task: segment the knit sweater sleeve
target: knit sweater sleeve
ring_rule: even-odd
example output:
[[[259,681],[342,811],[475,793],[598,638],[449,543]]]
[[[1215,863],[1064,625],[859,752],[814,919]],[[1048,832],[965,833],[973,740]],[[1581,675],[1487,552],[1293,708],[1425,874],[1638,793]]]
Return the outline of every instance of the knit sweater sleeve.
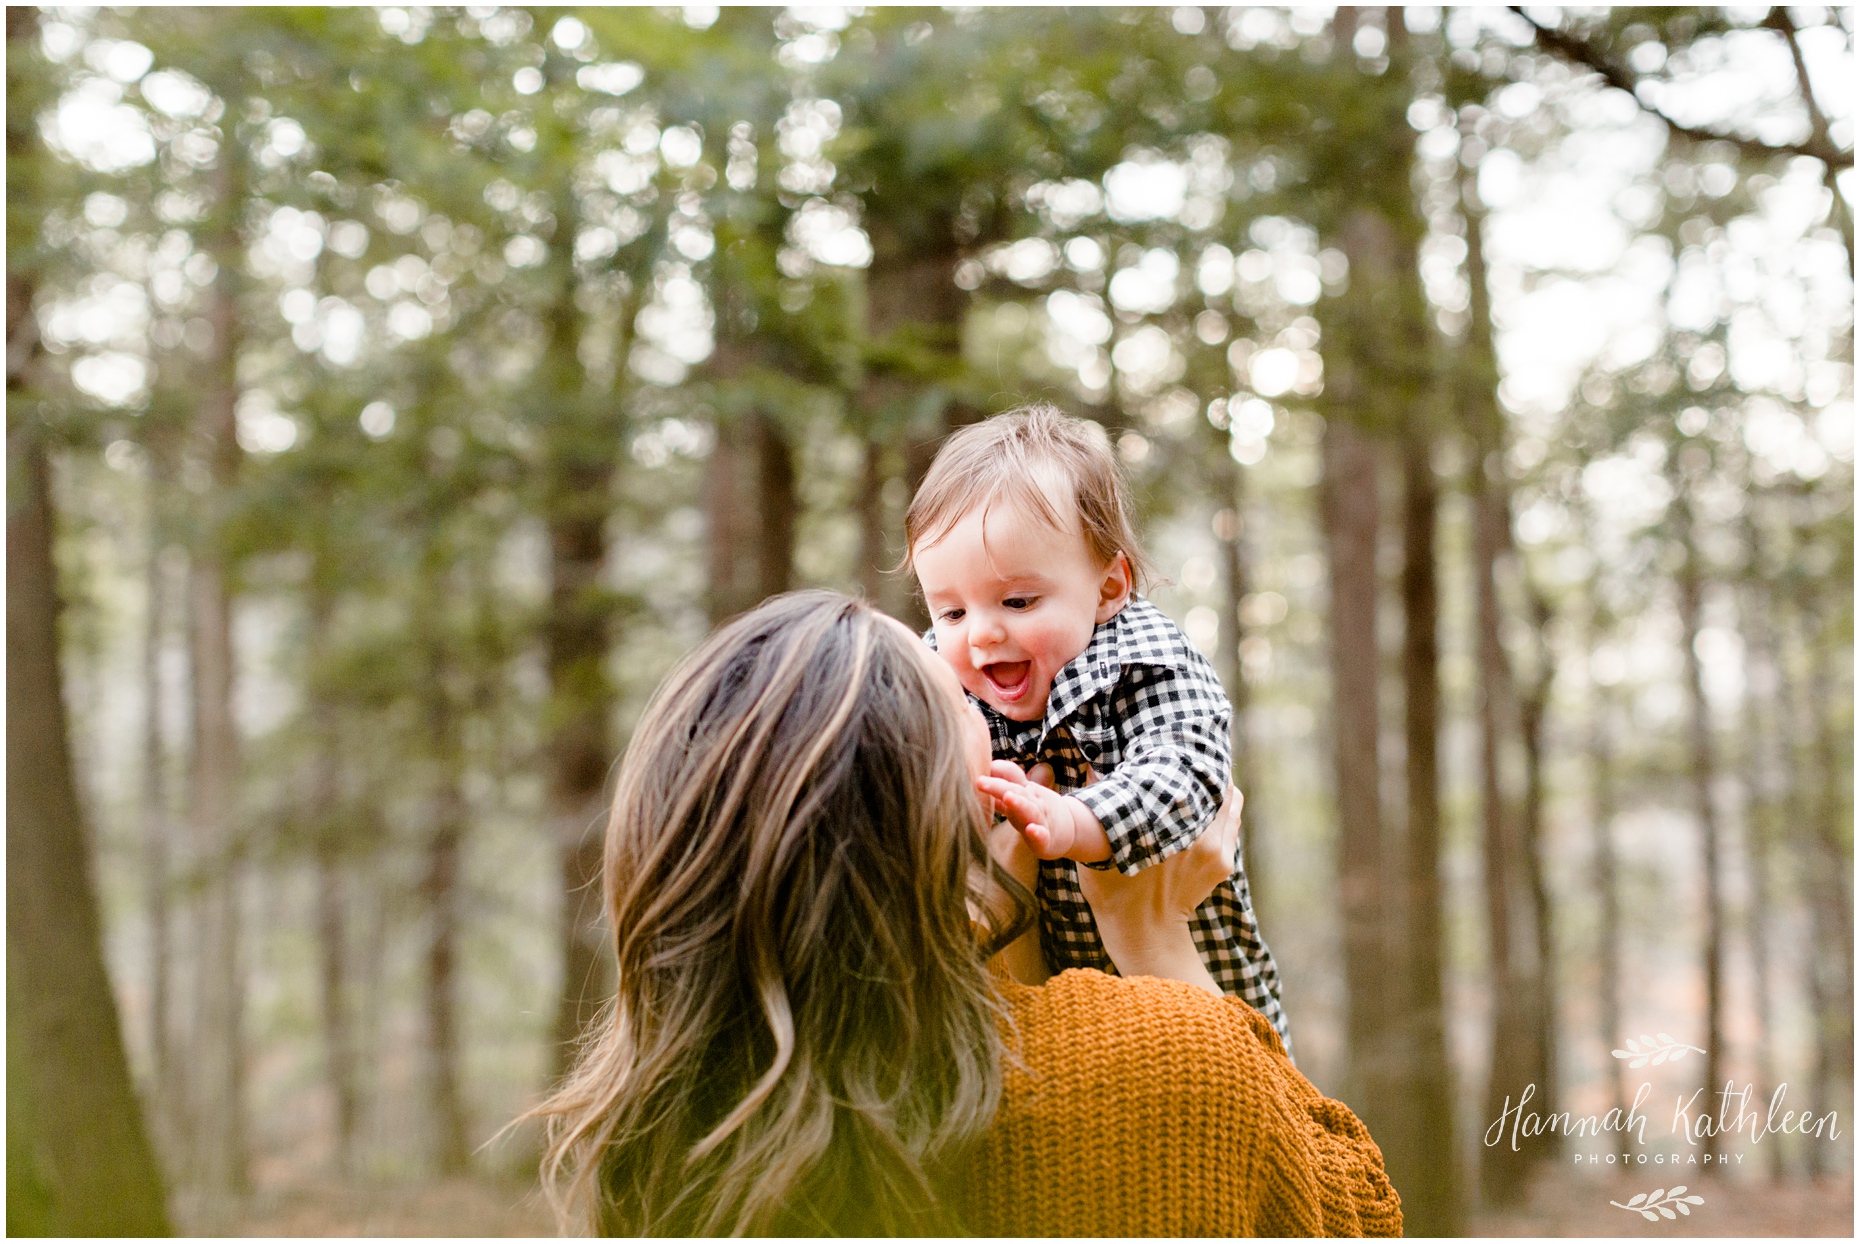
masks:
[[[1289,1061],[1276,1030],[1264,1016],[1238,999],[1223,999],[1249,1029],[1264,1057],[1265,1087],[1282,1126],[1261,1129],[1261,1138],[1270,1142],[1269,1158],[1260,1164],[1261,1235],[1400,1236],[1402,1232],[1400,1201],[1386,1175],[1380,1150],[1360,1120],[1344,1103],[1324,1097]]]
[[[1290,1064],[1269,1022],[1237,999],[1217,999],[1189,985],[1152,978],[1115,978],[1090,970],[1071,970],[1039,988],[1009,986],[1009,1048],[1001,1106],[964,1173],[965,1214],[973,1231],[991,1235],[1183,1236],[1400,1234],[1400,1201],[1387,1179],[1379,1150],[1347,1106],[1325,1098]]]

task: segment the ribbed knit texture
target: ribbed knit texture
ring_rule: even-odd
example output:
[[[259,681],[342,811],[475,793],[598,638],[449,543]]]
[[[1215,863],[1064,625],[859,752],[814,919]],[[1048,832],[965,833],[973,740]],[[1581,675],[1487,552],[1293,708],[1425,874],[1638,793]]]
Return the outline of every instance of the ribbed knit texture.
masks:
[[[1402,1225],[1399,1198],[1385,1174],[1381,1152],[1356,1116],[1342,1103],[1323,1097],[1290,1063],[1270,1022],[1238,999],[1218,999],[1190,985],[1153,978],[1115,978],[1092,970],[1069,970],[1039,988],[1003,984],[1012,1015],[1001,1108],[970,1161],[963,1184],[966,1220],[977,1234],[999,1236],[1398,1236]]]

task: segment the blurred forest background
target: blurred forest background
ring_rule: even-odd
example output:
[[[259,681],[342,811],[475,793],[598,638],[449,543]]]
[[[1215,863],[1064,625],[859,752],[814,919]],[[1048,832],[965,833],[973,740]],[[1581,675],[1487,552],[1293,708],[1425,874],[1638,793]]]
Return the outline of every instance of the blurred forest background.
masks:
[[[1668,1092],[1735,1082],[1839,1122],[1840,1136],[1729,1137],[1738,1188],[1834,1186],[1852,1230],[1853,31],[1851,11],[1814,8],[686,8],[7,9],[8,1228],[531,1231],[534,1133],[485,1142],[543,1091],[606,988],[592,882],[609,768],[663,671],[720,619],[802,584],[858,591],[921,623],[911,585],[891,575],[910,491],[950,427],[1040,397],[1102,424],[1128,466],[1166,583],[1153,596],[1213,658],[1235,703],[1249,864],[1306,1073],[1357,1108],[1383,1146],[1413,1234],[1467,1232],[1619,1138],[1481,1143],[1506,1102],[1598,1115],[1658,1076],[1646,1151],[1686,1150],[1665,1128]],[[1609,1051],[1658,1032],[1697,1050],[1635,1072]]]

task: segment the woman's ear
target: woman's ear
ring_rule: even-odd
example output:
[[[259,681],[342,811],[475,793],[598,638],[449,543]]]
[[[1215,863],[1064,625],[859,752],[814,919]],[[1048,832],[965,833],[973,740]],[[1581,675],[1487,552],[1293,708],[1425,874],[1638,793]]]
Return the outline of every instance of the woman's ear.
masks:
[[[1100,599],[1095,615],[1095,623],[1102,624],[1116,615],[1128,602],[1133,590],[1133,577],[1128,557],[1120,550],[1111,560],[1104,570],[1100,585]]]

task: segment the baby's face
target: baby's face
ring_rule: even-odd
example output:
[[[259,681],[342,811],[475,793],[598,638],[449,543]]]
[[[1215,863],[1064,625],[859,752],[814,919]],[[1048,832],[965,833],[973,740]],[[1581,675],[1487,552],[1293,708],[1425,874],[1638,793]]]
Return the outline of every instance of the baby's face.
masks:
[[[1079,527],[1064,533],[1006,501],[987,512],[986,529],[980,508],[965,515],[938,542],[913,549],[913,563],[934,624],[938,652],[966,689],[1013,721],[1035,721],[1044,715],[1054,677],[1089,644],[1095,625],[1114,616],[1130,596],[1128,562],[1120,555],[1107,567],[1096,562]],[[1055,497],[1055,510],[1062,515],[1074,513],[1068,497]]]
[[[992,758],[992,745],[989,727],[979,710],[966,698],[960,685],[946,662],[941,661],[924,647],[919,637],[894,619],[884,618],[885,622],[895,627],[909,638],[911,651],[920,654],[933,682],[953,703],[962,722],[965,757],[972,775],[978,777],[989,775]]]

